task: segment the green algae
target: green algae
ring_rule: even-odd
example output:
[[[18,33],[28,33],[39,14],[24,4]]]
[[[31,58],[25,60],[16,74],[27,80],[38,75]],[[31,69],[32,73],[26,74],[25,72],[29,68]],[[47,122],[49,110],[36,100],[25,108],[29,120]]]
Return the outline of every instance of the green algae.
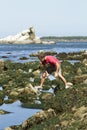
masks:
[[[30,130],[86,130],[87,128],[87,112],[84,112],[81,118],[76,116],[75,117],[75,112],[80,108],[83,106],[87,107],[87,85],[85,81],[84,83],[85,78],[84,78],[84,74],[87,74],[87,67],[80,61],[76,63],[72,64],[69,62],[65,60],[64,59],[61,63],[62,67],[62,72],[64,76],[67,80],[68,81],[73,83],[73,87],[68,89],[65,89],[63,84],[62,84],[61,80],[57,79],[58,80],[54,79],[54,80],[47,79],[44,85],[44,89],[42,90],[49,90],[50,87],[51,89],[53,85],[56,86],[59,84],[60,86],[60,90],[56,91],[56,93],[51,93],[43,91],[36,95],[33,93],[26,93],[28,92],[23,93],[24,91],[23,92],[19,92],[19,89],[24,89],[28,83],[30,83],[34,86],[39,85],[40,83],[40,74],[34,75],[33,72],[39,69],[41,73],[42,71],[43,73],[44,69],[40,64],[39,62],[16,63],[12,63],[11,61],[6,61],[5,64],[5,69],[0,75],[0,85],[2,86],[3,90],[0,91],[0,104],[7,103],[11,103],[15,101],[16,100],[20,100],[22,104],[22,107],[31,108],[35,108],[40,109],[47,110],[50,108],[52,108],[56,113],[56,117],[52,117],[39,123],[39,122],[34,125],[30,128],[27,127],[27,130],[29,129]],[[17,130],[22,130],[21,125],[19,126],[14,126],[14,129]],[[6,94],[8,96],[8,100],[4,101],[4,98]],[[83,78],[80,79],[80,77],[76,79],[75,75],[76,76],[81,76],[83,75]],[[12,92],[15,92],[19,94],[17,95],[12,95],[11,96]],[[77,73],[78,68],[80,68],[80,73]],[[33,81],[31,80],[32,78],[33,80]],[[35,123],[34,121],[33,124]]]

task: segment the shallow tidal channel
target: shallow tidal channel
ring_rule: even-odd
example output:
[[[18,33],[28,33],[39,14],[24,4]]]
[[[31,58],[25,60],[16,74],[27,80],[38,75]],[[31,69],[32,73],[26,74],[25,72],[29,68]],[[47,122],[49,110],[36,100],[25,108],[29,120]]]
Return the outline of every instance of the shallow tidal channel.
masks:
[[[0,106],[0,110],[4,110],[10,112],[8,114],[0,115],[0,130],[3,130],[7,127],[14,125],[19,125],[28,118],[30,117],[36,113],[40,111],[40,109],[33,109],[25,108],[21,107],[21,102],[19,101],[17,101],[11,104],[4,104]]]

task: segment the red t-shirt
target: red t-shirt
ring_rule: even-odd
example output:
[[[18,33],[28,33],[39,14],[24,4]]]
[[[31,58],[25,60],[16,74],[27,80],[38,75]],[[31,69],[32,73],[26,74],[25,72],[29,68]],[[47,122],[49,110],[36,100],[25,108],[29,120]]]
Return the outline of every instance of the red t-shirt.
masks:
[[[43,65],[50,64],[55,66],[57,62],[59,65],[60,63],[60,61],[53,56],[47,55],[49,56],[45,56],[45,60],[43,61],[42,62]]]

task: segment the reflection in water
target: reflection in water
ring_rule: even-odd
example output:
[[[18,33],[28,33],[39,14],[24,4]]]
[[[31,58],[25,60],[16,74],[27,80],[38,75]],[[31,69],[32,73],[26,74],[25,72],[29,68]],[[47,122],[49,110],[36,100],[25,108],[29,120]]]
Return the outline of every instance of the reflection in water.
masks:
[[[4,90],[3,89],[0,85],[0,90]]]

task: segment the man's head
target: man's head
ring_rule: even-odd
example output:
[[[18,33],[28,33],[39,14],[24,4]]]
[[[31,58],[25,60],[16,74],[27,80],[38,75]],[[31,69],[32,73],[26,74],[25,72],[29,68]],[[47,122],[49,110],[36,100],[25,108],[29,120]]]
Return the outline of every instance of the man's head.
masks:
[[[42,61],[44,60],[45,56],[45,55],[46,54],[42,53],[38,55],[39,60]]]

